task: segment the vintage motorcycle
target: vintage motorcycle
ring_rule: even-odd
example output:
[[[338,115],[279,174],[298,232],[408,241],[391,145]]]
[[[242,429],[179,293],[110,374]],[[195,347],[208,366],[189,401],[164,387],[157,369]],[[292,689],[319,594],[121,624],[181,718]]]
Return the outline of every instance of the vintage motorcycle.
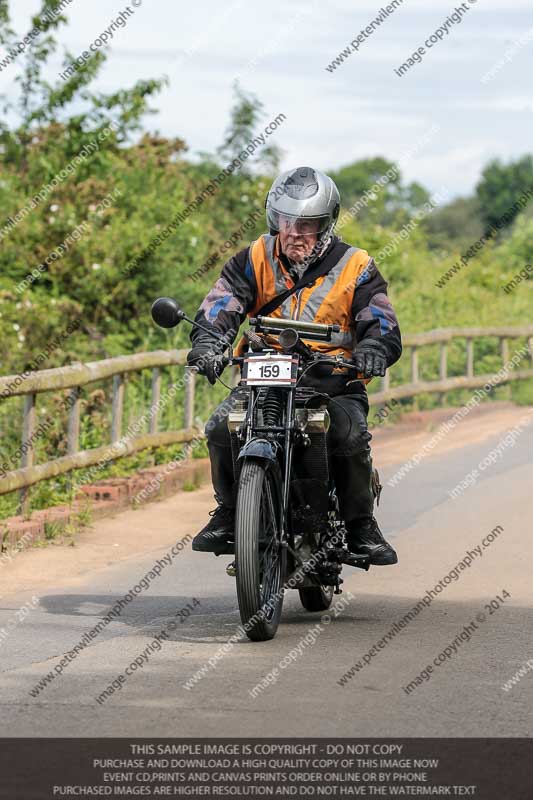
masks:
[[[344,522],[340,517],[335,488],[330,472],[326,443],[329,420],[327,408],[328,396],[312,388],[301,386],[302,377],[313,369],[329,375],[333,370],[354,371],[354,365],[339,356],[328,356],[312,350],[302,340],[328,342],[338,326],[271,317],[258,317],[250,320],[250,328],[245,331],[247,349],[243,356],[234,357],[230,347],[223,363],[240,366],[241,380],[234,392],[228,423],[231,436],[235,480],[238,484],[236,501],[234,570],[241,621],[248,637],[255,642],[274,638],[281,616],[285,588],[297,589],[304,608],[309,611],[325,611],[330,607],[334,593],[340,594],[342,564],[369,570],[369,556],[352,554],[346,547]],[[152,305],[152,317],[159,326],[170,329],[184,320],[196,325],[172,298],[160,298]],[[374,493],[379,497],[379,476],[374,472]]]

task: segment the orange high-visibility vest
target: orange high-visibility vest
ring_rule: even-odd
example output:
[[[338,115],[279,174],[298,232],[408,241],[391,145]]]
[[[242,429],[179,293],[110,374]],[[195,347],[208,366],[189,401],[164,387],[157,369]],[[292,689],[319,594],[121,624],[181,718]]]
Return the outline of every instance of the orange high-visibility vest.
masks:
[[[303,339],[312,349],[331,354],[342,354],[347,358],[351,356],[355,343],[352,313],[352,303],[358,280],[363,274],[370,260],[368,252],[362,249],[350,247],[328,273],[318,278],[313,285],[303,289],[287,298],[282,305],[272,312],[271,316],[325,324],[339,324],[341,329],[339,333],[333,333],[331,342],[316,342]],[[279,258],[278,237],[264,234],[250,246],[250,258],[257,286],[257,299],[254,308],[248,313],[252,318],[261,307],[275,297],[295,284]]]

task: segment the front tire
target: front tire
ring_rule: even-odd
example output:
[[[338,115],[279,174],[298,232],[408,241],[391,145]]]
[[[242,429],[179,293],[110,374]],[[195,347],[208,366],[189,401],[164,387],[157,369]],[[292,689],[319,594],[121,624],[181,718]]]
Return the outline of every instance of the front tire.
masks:
[[[281,485],[277,463],[249,459],[244,461],[240,474],[236,507],[235,530],[235,542],[237,597],[242,624],[247,635],[253,641],[265,641],[274,638],[280,620],[283,602],[283,582],[285,571],[285,549],[281,545],[281,520],[282,516]]]

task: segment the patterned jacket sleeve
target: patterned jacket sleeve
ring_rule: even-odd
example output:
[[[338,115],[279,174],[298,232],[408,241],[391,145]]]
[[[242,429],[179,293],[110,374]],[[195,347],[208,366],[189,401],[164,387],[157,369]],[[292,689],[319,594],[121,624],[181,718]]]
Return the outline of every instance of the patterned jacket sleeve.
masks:
[[[250,248],[245,248],[228,260],[222,269],[220,276],[203,301],[195,317],[195,321],[219,333],[226,334],[229,341],[233,342],[246,315],[254,307],[257,290],[255,278],[250,259]],[[201,329],[193,328],[191,338],[193,345],[197,338],[205,336]]]
[[[352,310],[355,328],[356,339],[357,343],[366,338],[380,339],[387,349],[387,366],[391,366],[400,358],[402,351],[402,345],[400,327],[395,313],[387,294],[387,283],[379,271],[373,259],[371,257],[367,266],[359,277],[354,295]]]

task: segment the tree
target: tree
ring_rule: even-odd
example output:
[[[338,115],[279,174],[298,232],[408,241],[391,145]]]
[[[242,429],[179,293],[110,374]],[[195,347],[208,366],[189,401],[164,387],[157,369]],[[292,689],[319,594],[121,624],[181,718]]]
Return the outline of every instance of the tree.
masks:
[[[430,247],[448,250],[467,249],[482,236],[484,228],[480,213],[479,203],[476,197],[460,197],[437,209],[423,221],[424,227],[428,235],[428,243]]]
[[[124,143],[140,128],[143,117],[150,112],[149,99],[164,86],[164,80],[138,81],[133,87],[108,94],[91,92],[90,85],[106,62],[106,55],[100,50],[67,79],[45,80],[45,68],[59,46],[54,35],[67,21],[66,15],[56,13],[56,0],[44,0],[21,36],[12,29],[8,0],[0,0],[0,41],[7,56],[1,61],[2,71],[12,70],[15,99],[0,98],[4,113],[0,126],[0,240],[0,300],[2,304],[0,360],[22,367],[31,361],[31,356],[74,318],[81,318],[83,325],[68,341],[67,346],[55,349],[50,366],[91,351],[91,342],[100,348],[103,338],[113,332],[112,312],[116,312],[116,329],[132,316],[139,293],[139,286],[120,278],[120,258],[128,259],[128,246],[137,250],[131,220],[135,197],[134,186],[145,186],[135,173],[126,177],[128,156]],[[130,159],[141,173],[146,159],[146,141]],[[123,216],[122,237],[114,226],[117,214]],[[113,203],[103,208],[99,204],[116,189]],[[183,142],[167,143],[167,150],[180,151]],[[65,53],[64,68],[75,61],[73,54]],[[43,270],[41,266],[49,255],[55,256]],[[84,233],[72,240],[73,230]],[[36,279],[26,282],[33,269]],[[57,257],[57,247],[63,246],[61,257]]]
[[[370,219],[381,224],[388,224],[396,220],[397,215],[403,211],[402,217],[409,216],[429,200],[429,194],[420,184],[414,183],[404,186],[399,168],[392,162],[380,156],[372,158],[359,160],[339,169],[328,173],[336,183],[339,189],[343,206],[349,208],[357,204],[368,192],[372,192],[368,202],[364,202],[357,214],[360,219]]]
[[[493,160],[483,170],[481,179],[476,187],[476,194],[479,202],[481,216],[486,229],[501,221],[504,216],[509,215],[504,227],[508,227],[520,211],[520,208],[512,210],[514,206],[526,190],[533,191],[533,156],[526,155],[516,161],[505,164],[498,159]]]
[[[90,92],[89,86],[102,68],[108,56],[101,50],[95,53],[81,66],[77,65],[73,54],[66,52],[63,65],[65,69],[73,65],[77,67],[66,81],[59,77],[52,85],[44,79],[43,73],[48,60],[57,52],[58,44],[53,34],[68,21],[64,14],[57,14],[55,0],[43,0],[40,10],[31,20],[29,32],[35,32],[27,46],[21,52],[19,43],[24,37],[16,35],[11,26],[8,0],[0,0],[0,41],[13,59],[4,69],[18,69],[14,81],[20,90],[16,101],[9,101],[2,95],[4,116],[13,112],[20,120],[12,131],[5,122],[0,122],[0,141],[4,149],[4,163],[16,163],[22,167],[36,132],[49,125],[58,124],[64,127],[66,140],[76,152],[97,133],[113,122],[118,132],[112,141],[125,141],[130,134],[141,129],[141,121],[147,113],[152,113],[147,101],[165,85],[166,79],[139,81],[131,88],[108,95]]]
[[[256,96],[241,89],[237,81],[234,86],[235,99],[230,114],[230,121],[223,144],[216,150],[219,158],[228,163],[239,156],[260,132],[259,128],[261,120],[265,118],[264,106]],[[269,174],[277,172],[280,164],[282,153],[281,149],[275,144],[270,144],[262,147],[254,160],[255,164]],[[252,175],[251,160],[247,159],[240,168],[241,175]]]
[[[168,139],[146,132],[138,142],[130,142],[150,110],[149,101],[164,84],[164,80],[139,81],[132,87],[107,94],[91,92],[91,83],[105,66],[105,53],[97,53],[67,78],[49,84],[43,77],[49,58],[57,49],[54,34],[67,19],[53,14],[54,3],[46,0],[30,24],[40,30],[29,48],[18,53],[19,36],[11,29],[7,3],[0,0],[0,37],[13,61],[0,60],[0,68],[12,69],[18,93],[10,103],[4,98],[5,112],[15,124],[0,124],[0,367],[4,373],[26,369],[43,346],[76,319],[82,323],[61,347],[55,348],[43,367],[58,366],[73,360],[90,360],[168,344],[168,337],[151,325],[149,311],[153,299],[160,294],[176,295],[188,309],[195,309],[206,290],[205,282],[193,282],[190,276],[212,259],[204,280],[211,283],[225,259],[220,246],[230,237],[244,247],[257,232],[242,225],[253,210],[262,209],[265,187],[261,177],[230,174],[213,197],[202,190],[222,169],[212,158],[193,164],[184,159],[185,144],[181,138]],[[246,109],[234,108],[237,129],[246,135]],[[260,105],[253,98],[249,117],[250,133],[260,113]],[[173,345],[185,345],[187,330],[180,327],[173,336]],[[66,53],[62,75],[75,59]]]

